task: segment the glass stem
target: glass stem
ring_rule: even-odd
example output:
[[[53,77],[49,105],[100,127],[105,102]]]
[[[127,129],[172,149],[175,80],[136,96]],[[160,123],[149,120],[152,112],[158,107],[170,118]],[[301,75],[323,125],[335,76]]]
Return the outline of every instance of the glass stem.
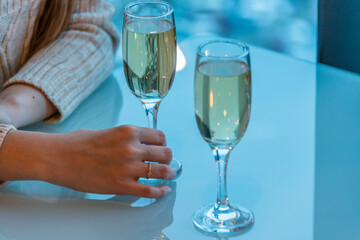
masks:
[[[216,147],[215,146],[212,150],[216,162],[218,174],[218,182],[217,203],[217,207],[220,211],[222,209],[226,209],[229,207],[229,203],[227,193],[226,177],[227,165],[230,153],[230,149],[228,148],[224,149],[220,149]]]
[[[146,113],[146,115],[148,119],[148,127],[150,128],[157,129],[157,117],[158,109],[160,104],[160,100],[159,102],[150,103],[142,102]]]

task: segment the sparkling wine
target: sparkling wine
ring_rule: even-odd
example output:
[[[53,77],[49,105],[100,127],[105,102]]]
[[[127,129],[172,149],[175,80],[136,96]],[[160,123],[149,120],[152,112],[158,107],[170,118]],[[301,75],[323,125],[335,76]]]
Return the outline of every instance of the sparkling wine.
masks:
[[[207,142],[215,146],[233,146],[239,142],[245,131],[249,120],[251,100],[251,75],[249,67],[246,63],[239,61],[218,61],[214,60],[201,63],[197,68],[195,74],[195,107],[197,124],[201,134]]]
[[[124,70],[128,86],[134,95],[142,100],[151,99],[155,101],[159,101],[165,97],[170,89],[174,78],[176,62],[176,33],[174,25],[170,22],[165,20],[158,21],[152,20],[145,21],[139,20],[134,20],[128,22],[123,28],[123,48]]]

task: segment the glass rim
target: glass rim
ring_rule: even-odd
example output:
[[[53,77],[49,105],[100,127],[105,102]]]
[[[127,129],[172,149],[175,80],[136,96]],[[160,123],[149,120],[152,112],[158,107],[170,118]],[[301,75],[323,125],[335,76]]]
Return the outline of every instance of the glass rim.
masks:
[[[200,44],[197,48],[197,54],[203,57],[218,59],[233,59],[242,58],[248,55],[249,55],[250,51],[248,45],[240,41],[232,39],[216,39],[212,40],[206,41]],[[232,44],[243,48],[244,50],[245,51],[241,54],[234,55],[228,56],[220,56],[210,55],[206,55],[206,53],[202,51],[204,47],[215,43],[223,43]]]
[[[164,1],[156,0],[152,0],[150,1],[135,1],[128,4],[124,7],[124,13],[129,16],[141,19],[149,19],[166,17],[174,13],[174,9],[172,5]],[[146,4],[160,4],[164,5],[168,7],[168,11],[166,13],[152,16],[143,16],[134,14],[129,11],[130,8],[137,5],[143,5]]]

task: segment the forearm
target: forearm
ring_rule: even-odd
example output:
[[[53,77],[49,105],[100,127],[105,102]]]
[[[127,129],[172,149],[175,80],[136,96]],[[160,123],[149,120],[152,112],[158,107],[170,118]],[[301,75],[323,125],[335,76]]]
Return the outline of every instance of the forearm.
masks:
[[[45,179],[45,175],[44,166],[41,162],[41,152],[47,148],[40,146],[45,143],[44,138],[45,134],[39,133],[30,133],[19,131],[10,131],[3,140],[4,140],[0,146],[0,180],[23,180],[27,179],[40,180]],[[10,86],[0,93],[0,124],[10,124],[18,128],[44,119],[53,114],[56,110],[47,98],[37,89],[27,85],[15,84]]]
[[[47,152],[52,152],[52,147],[50,146],[56,145],[51,137],[51,135],[43,133],[28,132],[22,131],[10,131],[4,140],[0,149],[0,180],[6,181],[15,180],[46,180],[48,172],[50,172],[47,166],[44,158],[48,156]]]
[[[13,84],[0,93],[0,123],[8,124],[12,124],[17,128],[31,124],[45,119],[56,113],[56,109],[53,105],[40,90],[28,85],[20,84]]]

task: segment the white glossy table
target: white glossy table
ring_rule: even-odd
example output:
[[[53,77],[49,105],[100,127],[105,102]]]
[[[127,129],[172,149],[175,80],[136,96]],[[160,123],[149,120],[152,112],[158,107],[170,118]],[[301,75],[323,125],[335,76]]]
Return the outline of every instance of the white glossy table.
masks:
[[[330,240],[334,239],[360,239],[360,76],[349,72],[323,65],[317,65],[257,47],[251,47],[252,73],[252,109],[250,123],[244,137],[231,154],[228,172],[228,189],[230,201],[252,209],[255,214],[255,224],[248,232],[230,239]],[[189,240],[215,239],[195,230],[192,223],[192,215],[200,206],[216,201],[216,169],[210,150],[198,132],[194,115],[193,100],[193,78],[196,45],[212,37],[193,37],[179,44],[186,61],[185,67],[176,74],[174,85],[160,107],[158,127],[166,133],[168,142],[176,156],[182,161],[184,169],[181,177],[172,185],[173,191],[169,196],[157,201],[122,196],[86,194],[42,182],[11,182],[0,190],[0,239],[108,239],[141,240],[156,239]],[[93,94],[64,123],[52,125],[39,123],[25,129],[50,132],[63,132],[83,128],[101,129],[123,124],[146,125],[145,113],[140,103],[130,92],[126,84],[119,56],[118,65],[112,76]]]

